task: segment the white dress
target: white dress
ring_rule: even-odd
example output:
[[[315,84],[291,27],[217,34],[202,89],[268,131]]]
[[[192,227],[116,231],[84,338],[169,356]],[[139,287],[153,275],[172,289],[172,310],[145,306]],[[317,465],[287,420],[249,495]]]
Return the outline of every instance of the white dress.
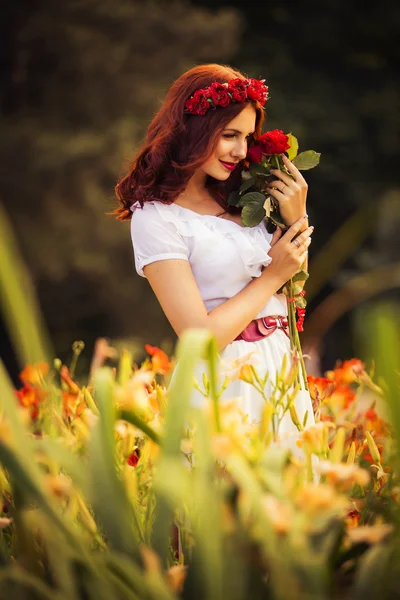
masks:
[[[189,261],[206,308],[208,312],[238,293],[256,277],[261,275],[262,267],[267,267],[273,259],[268,255],[272,235],[266,231],[264,222],[252,228],[243,227],[233,221],[210,215],[202,215],[174,204],[166,205],[157,201],[145,202],[143,210],[138,203],[132,206],[131,234],[137,273],[144,277],[143,267],[155,261],[175,258]],[[271,336],[255,342],[233,341],[220,352],[222,366],[253,351],[258,361],[254,366],[261,377],[268,371],[270,381],[275,379],[276,372],[280,370],[285,353],[290,364],[290,342],[286,334],[278,329]],[[241,380],[233,380],[223,393],[222,399],[238,398],[241,408],[251,422],[259,422],[265,400],[253,386]],[[287,315],[286,297],[282,294],[274,294],[255,318],[271,315]],[[315,423],[310,396],[306,390],[301,390],[295,399],[295,406],[301,423],[308,411],[307,426]],[[287,445],[294,449],[294,441],[299,433],[287,411],[280,424],[279,436],[290,440]],[[204,399],[200,392],[193,390],[193,403],[202,403]],[[196,375],[197,380],[201,383],[204,369],[200,363]],[[272,389],[267,381],[266,392]]]

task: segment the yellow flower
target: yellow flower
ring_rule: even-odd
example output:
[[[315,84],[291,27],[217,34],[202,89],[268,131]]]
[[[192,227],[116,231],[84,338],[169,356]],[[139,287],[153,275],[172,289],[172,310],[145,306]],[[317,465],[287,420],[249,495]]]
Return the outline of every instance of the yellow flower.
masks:
[[[124,387],[116,386],[115,395],[117,407],[128,410],[138,410],[143,414],[149,406],[149,396],[148,387],[153,383],[153,375],[150,371],[138,369]]]
[[[175,565],[169,568],[166,573],[168,583],[171,589],[176,592],[180,594],[183,590],[185,580],[187,573],[187,565]]]
[[[234,441],[230,435],[226,433],[219,433],[213,435],[211,439],[211,444],[213,453],[215,457],[219,460],[223,460],[233,452],[235,448],[235,444]]]
[[[181,440],[180,445],[180,450],[183,454],[188,455],[193,453],[193,439],[185,438]]]
[[[370,482],[370,476],[368,472],[354,464],[337,463],[333,463],[329,461],[320,461],[316,468],[321,475],[325,475],[329,483],[335,486],[339,486],[342,491],[350,489],[353,485],[357,484],[364,487]]]
[[[240,379],[249,383],[253,383],[254,377],[251,367],[259,362],[260,359],[258,353],[252,351],[238,358],[221,360],[220,369],[220,375],[223,377],[227,377],[232,381]]]
[[[47,489],[55,496],[60,499],[67,499],[70,497],[72,490],[72,480],[68,476],[61,474],[55,476],[53,475],[48,475],[45,480]]]
[[[359,543],[366,542],[370,544],[376,544],[381,542],[385,538],[394,530],[394,526],[390,524],[381,523],[370,526],[361,526],[348,530],[347,535],[351,542],[355,543]]]
[[[262,499],[262,503],[268,518],[276,532],[279,534],[283,534],[289,531],[293,516],[288,506],[286,505],[271,494],[265,494]]]
[[[313,517],[324,513],[333,514],[341,513],[348,505],[348,501],[344,496],[338,495],[335,489],[331,486],[327,484],[322,484],[308,483],[296,492],[294,501],[296,506],[300,508],[305,513]]]
[[[12,519],[4,517],[1,517],[0,520],[0,529],[3,529],[10,525],[12,521]]]
[[[311,451],[317,453],[315,454],[320,454],[325,448],[327,440],[327,430],[330,428],[336,428],[335,424],[329,421],[319,421],[317,424],[311,425],[302,431],[299,441],[298,446],[302,447],[303,443],[309,447]]]
[[[22,372],[20,373],[20,377],[23,382],[32,384],[36,385],[40,385],[43,381],[49,370],[49,365],[43,361],[30,365],[31,364],[26,365]]]

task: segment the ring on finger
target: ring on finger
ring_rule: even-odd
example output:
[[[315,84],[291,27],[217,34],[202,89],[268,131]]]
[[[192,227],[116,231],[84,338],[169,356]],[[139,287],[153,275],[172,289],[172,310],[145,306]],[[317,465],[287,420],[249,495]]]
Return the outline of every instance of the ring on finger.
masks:
[[[294,241],[293,239],[293,243],[297,246],[298,249],[300,246],[300,242],[296,239]]]

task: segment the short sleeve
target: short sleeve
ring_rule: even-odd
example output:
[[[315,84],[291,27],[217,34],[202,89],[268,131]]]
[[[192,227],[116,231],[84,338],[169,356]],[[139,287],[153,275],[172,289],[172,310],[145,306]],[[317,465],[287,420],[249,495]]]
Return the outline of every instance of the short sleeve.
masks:
[[[133,210],[131,221],[131,235],[135,260],[135,267],[138,274],[145,278],[143,270],[145,266],[157,261],[169,259],[178,259],[189,260],[189,250],[175,223],[164,220],[158,211],[150,204],[145,204],[143,209],[138,207]]]

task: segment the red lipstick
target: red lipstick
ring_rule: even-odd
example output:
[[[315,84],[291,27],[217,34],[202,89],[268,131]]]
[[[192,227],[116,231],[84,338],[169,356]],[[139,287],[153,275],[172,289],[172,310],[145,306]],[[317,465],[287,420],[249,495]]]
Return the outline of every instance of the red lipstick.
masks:
[[[234,163],[226,162],[220,160],[221,164],[227,169],[230,171],[233,171],[236,167],[238,163]]]

